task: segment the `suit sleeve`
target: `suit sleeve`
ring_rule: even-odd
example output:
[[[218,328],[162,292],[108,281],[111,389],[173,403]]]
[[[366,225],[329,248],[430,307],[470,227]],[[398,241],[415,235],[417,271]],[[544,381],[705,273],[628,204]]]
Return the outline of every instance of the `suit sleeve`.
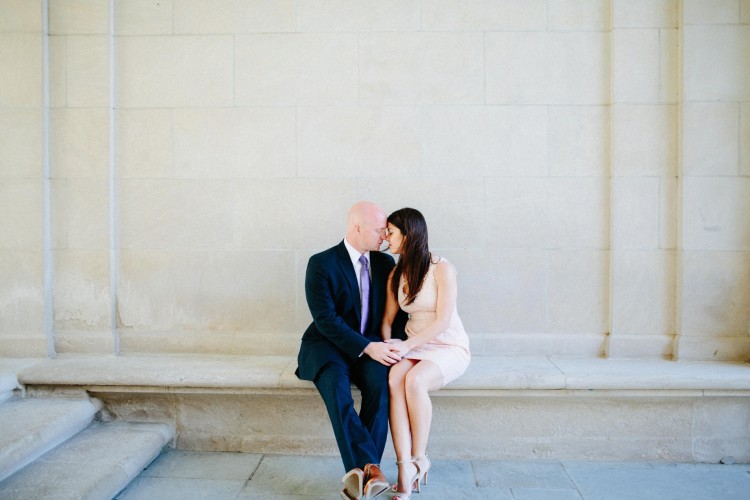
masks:
[[[357,358],[371,341],[348,325],[337,308],[337,301],[343,298],[334,296],[334,291],[336,284],[333,277],[329,271],[312,257],[307,266],[305,282],[306,299],[317,330],[327,339],[352,358]]]

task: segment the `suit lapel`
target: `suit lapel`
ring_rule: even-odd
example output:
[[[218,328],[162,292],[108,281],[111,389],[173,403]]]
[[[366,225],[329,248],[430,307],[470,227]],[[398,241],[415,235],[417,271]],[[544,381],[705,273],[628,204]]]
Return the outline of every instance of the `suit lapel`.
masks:
[[[361,306],[359,298],[360,294],[355,271],[348,252],[342,240],[337,249],[338,263],[341,270],[346,279],[350,289],[350,295],[357,299],[353,301],[358,318],[361,322]]]

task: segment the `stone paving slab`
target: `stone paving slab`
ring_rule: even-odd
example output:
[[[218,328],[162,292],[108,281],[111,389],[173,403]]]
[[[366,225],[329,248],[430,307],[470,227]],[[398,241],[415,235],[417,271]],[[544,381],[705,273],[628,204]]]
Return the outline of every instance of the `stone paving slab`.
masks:
[[[421,494],[411,497],[417,500],[458,498],[508,500],[543,499],[566,500],[696,499],[748,500],[750,496],[750,465],[689,464],[635,462],[584,462],[465,460],[436,460]],[[164,453],[118,496],[118,500],[141,499],[164,499],[187,500],[206,498],[220,499],[337,499],[340,478],[344,473],[339,457],[327,456],[268,455],[228,453],[206,453],[169,450]],[[384,473],[393,482],[396,477],[396,467],[391,459],[382,465]],[[393,496],[388,493],[378,498],[387,499]]]
[[[113,422],[94,424],[0,483],[0,500],[11,499],[60,499],[64,498],[89,499],[110,499],[127,485],[157,456],[173,437],[173,430],[166,424]]]

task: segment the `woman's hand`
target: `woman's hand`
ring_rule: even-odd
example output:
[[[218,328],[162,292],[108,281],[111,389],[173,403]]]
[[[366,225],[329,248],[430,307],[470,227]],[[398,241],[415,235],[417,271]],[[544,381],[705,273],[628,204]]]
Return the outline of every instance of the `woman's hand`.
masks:
[[[391,345],[393,350],[402,358],[410,349],[409,345],[404,341],[400,339],[390,339],[385,342]]]

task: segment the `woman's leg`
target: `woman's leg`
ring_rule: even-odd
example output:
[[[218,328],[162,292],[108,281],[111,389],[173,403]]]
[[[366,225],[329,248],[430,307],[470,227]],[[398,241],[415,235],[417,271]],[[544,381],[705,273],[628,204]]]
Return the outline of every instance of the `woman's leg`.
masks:
[[[409,463],[404,463],[411,460],[412,441],[408,408],[405,390],[405,380],[408,373],[415,365],[415,360],[403,359],[391,367],[389,377],[390,402],[389,407],[390,425],[394,448],[399,465],[398,492],[411,492],[411,485],[406,483],[415,475],[416,467]]]
[[[432,404],[428,392],[439,389],[444,385],[442,373],[437,365],[430,361],[422,360],[406,373],[404,384],[404,388],[411,434],[411,457],[425,457],[432,417]]]

